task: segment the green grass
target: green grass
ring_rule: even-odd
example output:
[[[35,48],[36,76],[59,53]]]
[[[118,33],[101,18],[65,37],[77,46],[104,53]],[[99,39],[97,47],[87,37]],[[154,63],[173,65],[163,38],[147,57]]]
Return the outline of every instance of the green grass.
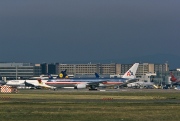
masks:
[[[43,90],[35,91],[26,90],[22,90],[16,94],[0,94],[1,99],[0,100],[0,120],[3,121],[64,121],[175,121],[179,120],[180,116],[179,111],[180,113],[180,96],[179,92],[165,93],[167,92],[124,92],[120,93],[114,92],[56,92]]]

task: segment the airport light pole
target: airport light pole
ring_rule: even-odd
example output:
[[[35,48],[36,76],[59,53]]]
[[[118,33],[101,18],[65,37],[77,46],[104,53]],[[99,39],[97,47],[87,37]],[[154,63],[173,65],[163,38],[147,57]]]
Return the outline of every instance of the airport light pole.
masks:
[[[145,79],[144,76],[144,62],[143,64],[143,83]]]
[[[162,75],[162,71],[163,65],[161,65],[161,89],[162,87],[162,80],[163,82]]]
[[[16,81],[17,79],[17,64],[16,66]]]

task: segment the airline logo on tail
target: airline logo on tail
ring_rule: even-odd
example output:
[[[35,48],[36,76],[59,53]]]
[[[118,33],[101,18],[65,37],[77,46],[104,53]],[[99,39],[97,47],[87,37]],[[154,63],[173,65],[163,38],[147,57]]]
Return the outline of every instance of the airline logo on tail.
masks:
[[[133,66],[121,77],[123,78],[127,78],[134,79],[135,77],[135,75],[139,65],[139,63],[137,63],[133,64]]]
[[[66,70],[62,71],[61,72],[58,76],[57,78],[68,78],[68,75],[66,74]]]
[[[133,75],[133,71],[132,73],[130,69],[127,73],[127,76],[129,76]]]

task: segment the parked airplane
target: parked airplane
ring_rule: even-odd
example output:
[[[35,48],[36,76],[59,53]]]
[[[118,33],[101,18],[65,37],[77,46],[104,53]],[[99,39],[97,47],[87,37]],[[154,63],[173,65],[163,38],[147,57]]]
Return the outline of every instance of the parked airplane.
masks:
[[[86,88],[88,87],[93,90],[99,87],[116,86],[125,85],[129,83],[135,82],[137,79],[135,77],[136,72],[139,65],[139,63],[135,63],[123,76],[122,78],[99,78],[99,76],[96,76],[96,78],[62,78],[65,77],[63,74],[67,75],[64,72],[60,74],[60,78],[55,79],[51,79],[46,82],[47,85],[59,88],[70,87],[74,87],[74,89]],[[66,70],[65,71],[66,73]]]
[[[141,87],[146,88],[150,88],[154,87],[154,83],[152,82],[147,82],[137,81],[139,82],[135,82],[127,84],[127,87],[134,88],[140,88]]]
[[[172,72],[170,73],[171,77],[170,79],[172,83],[172,85],[180,85],[180,80],[179,80],[174,76]]]
[[[180,86],[177,86],[173,89],[177,90],[180,90]]]
[[[95,73],[96,78],[100,78],[99,74],[97,73]]]

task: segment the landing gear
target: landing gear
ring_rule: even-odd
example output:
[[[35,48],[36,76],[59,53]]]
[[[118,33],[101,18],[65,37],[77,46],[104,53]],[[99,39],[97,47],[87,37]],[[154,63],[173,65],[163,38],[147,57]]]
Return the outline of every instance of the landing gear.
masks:
[[[90,87],[89,91],[97,91],[97,89],[91,89]]]
[[[93,85],[91,85],[89,89],[91,91],[97,91],[97,87]]]
[[[58,88],[53,88],[54,91],[58,90],[56,89]]]

